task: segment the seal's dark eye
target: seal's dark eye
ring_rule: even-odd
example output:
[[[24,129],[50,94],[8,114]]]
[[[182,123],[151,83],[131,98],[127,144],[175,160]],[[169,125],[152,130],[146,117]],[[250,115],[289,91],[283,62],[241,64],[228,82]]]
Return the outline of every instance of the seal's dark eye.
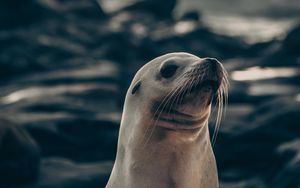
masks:
[[[131,92],[133,96],[133,94],[134,94],[139,90],[141,85],[141,81],[138,81],[134,86]]]
[[[161,68],[160,73],[162,77],[166,78],[170,78],[175,74],[177,69],[178,69],[178,65],[172,64],[168,64],[170,65],[167,65]]]

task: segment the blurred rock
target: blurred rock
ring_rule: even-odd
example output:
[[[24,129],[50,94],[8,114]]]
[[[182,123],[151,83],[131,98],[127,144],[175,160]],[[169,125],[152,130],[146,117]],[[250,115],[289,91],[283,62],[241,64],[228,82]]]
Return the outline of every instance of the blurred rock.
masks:
[[[172,19],[173,17],[173,11],[176,6],[177,2],[177,0],[163,0],[165,1],[157,0],[139,0],[139,1],[122,9],[121,11],[131,11],[136,12],[149,13],[155,17],[159,19]]]
[[[161,54],[169,52],[180,51],[186,51],[200,56],[201,57],[217,57],[221,60],[223,59],[236,57],[237,54],[242,54],[246,53],[247,45],[241,40],[230,37],[219,35],[212,32],[206,28],[200,27],[196,27],[196,29],[192,29],[191,31],[179,33],[175,35],[170,35],[157,41],[157,45],[159,45]],[[186,29],[183,27],[191,27],[188,25],[182,25],[180,29]]]
[[[44,157],[55,156],[65,157],[74,160],[83,162],[84,161],[95,161],[112,159],[114,158],[117,144],[118,132],[119,123],[114,122],[107,120],[100,120],[94,119],[88,120],[88,118],[81,119],[73,117],[68,119],[63,119],[50,122],[32,123],[25,126],[27,130],[39,144]]]
[[[49,158],[43,160],[41,166],[41,170],[39,178],[34,185],[16,187],[19,188],[55,188],[100,188],[104,188],[108,180],[113,163],[111,162],[92,163],[78,164],[74,163],[69,160],[61,158]]]
[[[184,13],[180,19],[180,20],[184,20],[187,21],[185,20],[197,21],[197,22],[201,20],[201,14],[197,11],[191,11]]]
[[[283,47],[288,53],[288,55],[300,56],[300,24],[293,29],[291,30],[285,39],[283,43]]]
[[[51,10],[58,16],[58,15],[64,17],[70,18],[93,19],[101,19],[106,18],[106,16],[101,6],[97,1],[98,0],[79,0],[74,3],[74,1],[68,0],[41,0],[40,3],[46,7]]]
[[[300,50],[299,52],[300,46],[300,26],[298,25],[288,33],[286,37],[282,43],[279,49],[274,50],[274,52],[269,54],[262,60],[261,65],[268,66],[299,66],[300,64]]]
[[[298,138],[298,134],[300,130],[298,125],[300,122],[300,103],[293,98],[280,98],[264,103],[256,109],[235,126],[231,128],[235,134],[228,130],[224,132],[221,130],[216,148],[216,153],[217,159],[220,169],[228,169],[221,172],[220,177],[227,181],[234,181],[234,182],[251,177],[260,177],[260,179],[267,184],[274,185],[270,182],[277,182],[285,177],[287,178],[285,173],[293,174],[297,174],[300,169],[296,166],[289,167],[288,163],[295,164],[299,163],[294,160],[298,161],[299,151],[294,149],[293,152],[278,155],[278,151],[282,151],[282,143],[286,143],[291,142]],[[294,176],[289,176],[291,179],[282,182],[284,186],[277,186],[280,187],[288,186],[290,182],[293,185],[300,185],[295,182]],[[226,152],[218,153],[222,151],[219,147],[227,147]],[[233,130],[239,125],[241,130],[237,131]],[[226,172],[232,172],[230,176]],[[234,173],[234,171],[239,171],[239,173]],[[281,173],[279,169],[283,169]],[[278,184],[274,184],[275,188]],[[226,121],[223,126],[226,126]]]
[[[30,183],[37,179],[39,171],[40,158],[40,154],[38,146],[35,142],[25,131],[9,122],[1,119],[0,124],[0,187],[3,186],[17,185]]]
[[[274,179],[270,184],[270,186],[275,188],[290,187],[298,187],[300,184],[300,180],[298,174],[300,170],[300,142],[299,138],[294,140],[286,143],[284,143],[278,147],[277,151],[279,156],[280,156],[281,162],[277,165],[281,168],[278,174],[276,174]]]
[[[43,16],[47,15],[48,11],[35,0],[28,0],[22,1],[14,0],[10,0],[8,1],[0,1],[0,29],[10,28],[24,26],[35,22],[36,21],[40,20]]]

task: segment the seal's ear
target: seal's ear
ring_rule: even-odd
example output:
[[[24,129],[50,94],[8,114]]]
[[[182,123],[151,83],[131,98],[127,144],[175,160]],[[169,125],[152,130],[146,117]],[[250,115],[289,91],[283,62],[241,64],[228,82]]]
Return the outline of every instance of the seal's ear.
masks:
[[[140,88],[141,84],[141,81],[140,81],[136,82],[136,83],[133,88],[131,92],[132,94],[132,95],[136,93]]]

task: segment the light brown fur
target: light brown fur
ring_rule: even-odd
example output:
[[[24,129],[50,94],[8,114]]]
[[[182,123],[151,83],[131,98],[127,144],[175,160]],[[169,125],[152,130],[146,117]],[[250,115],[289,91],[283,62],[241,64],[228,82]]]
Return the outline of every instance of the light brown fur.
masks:
[[[122,117],[116,161],[108,183],[106,188],[218,188],[218,174],[214,155],[212,150],[208,127],[208,119],[210,115],[211,107],[211,98],[214,94],[211,89],[205,92],[200,91],[184,99],[185,93],[176,94],[175,90],[180,91],[180,85],[190,85],[192,84],[179,74],[188,71],[195,62],[201,63],[202,59],[196,56],[186,53],[171,53],[157,58],[151,61],[138,71],[127,93]],[[174,108],[200,120],[192,129],[180,129],[185,127],[181,125],[174,125],[174,130],[172,123],[160,121],[155,115],[167,117],[177,116],[170,113],[171,108]],[[178,70],[177,76],[171,80],[163,79],[157,79],[157,75],[162,65],[166,61],[178,63],[184,68]],[[139,81],[141,85],[136,94],[131,93],[133,88]],[[175,101],[184,101],[176,106]],[[157,102],[158,106],[153,105]],[[167,127],[171,124],[171,128]]]

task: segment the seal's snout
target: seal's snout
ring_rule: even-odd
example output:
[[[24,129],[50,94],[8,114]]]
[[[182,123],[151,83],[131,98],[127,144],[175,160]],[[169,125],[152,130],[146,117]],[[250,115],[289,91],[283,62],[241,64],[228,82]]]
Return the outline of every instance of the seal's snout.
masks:
[[[201,63],[201,65],[205,70],[206,68],[206,76],[208,76],[204,79],[209,80],[210,80],[218,82],[218,85],[220,85],[223,77],[225,75],[223,75],[224,73],[222,64],[216,59],[214,58],[204,58]]]
[[[202,60],[203,62],[202,66],[208,68],[208,70],[214,73],[217,73],[222,72],[222,66],[221,64],[217,59],[213,58],[206,58]]]
[[[220,66],[220,63],[217,59],[213,58],[205,58],[204,60],[204,64],[206,64],[212,71],[217,72]]]

